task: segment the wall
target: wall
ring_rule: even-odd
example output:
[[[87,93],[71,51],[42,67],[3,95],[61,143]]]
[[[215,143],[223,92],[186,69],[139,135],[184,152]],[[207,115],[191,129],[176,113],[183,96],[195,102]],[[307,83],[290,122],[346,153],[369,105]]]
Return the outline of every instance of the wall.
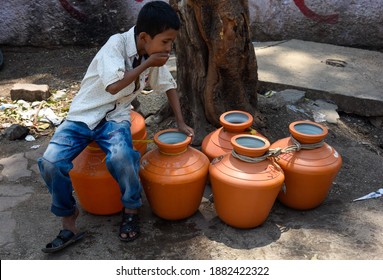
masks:
[[[111,1],[99,0],[36,0],[32,1],[28,0],[0,0],[0,44],[7,45],[27,45],[40,46],[74,44],[85,44],[85,45],[102,43],[112,34],[128,30],[134,23],[139,10],[148,1],[118,0]]]
[[[255,40],[264,41],[273,40],[283,40],[292,38],[318,42],[324,42],[339,45],[372,47],[379,48],[383,47],[383,0],[269,0],[249,0],[249,11],[252,31]]]
[[[75,44],[97,44],[102,43],[112,34],[125,31],[134,24],[138,11],[149,0],[116,0],[112,1],[96,0],[39,0],[0,0],[0,44],[21,46],[26,45],[41,46]],[[341,45],[379,48],[383,48],[383,9],[382,0],[249,0],[250,27],[255,41],[268,41],[283,40],[292,38]]]

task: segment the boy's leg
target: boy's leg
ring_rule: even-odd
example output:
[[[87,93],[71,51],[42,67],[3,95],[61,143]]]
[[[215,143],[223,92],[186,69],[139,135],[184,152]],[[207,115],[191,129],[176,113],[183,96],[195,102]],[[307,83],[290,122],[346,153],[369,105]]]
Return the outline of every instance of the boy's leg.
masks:
[[[138,222],[135,220],[139,219],[137,215],[138,209],[142,204],[141,197],[142,188],[139,177],[139,169],[140,153],[133,149],[131,132],[130,129],[130,123],[126,121],[118,123],[110,121],[105,123],[96,131],[97,135],[96,140],[102,150],[107,154],[106,161],[107,168],[111,174],[118,183],[120,187],[122,196],[122,202],[124,206],[123,212],[131,215],[123,215],[125,218],[134,220],[132,224],[131,230],[121,230],[122,232],[119,238],[129,241],[137,237],[139,233]]]
[[[76,206],[76,202],[72,194],[73,189],[71,181],[69,176],[69,172],[73,166],[72,161],[86,146],[90,142],[91,136],[91,132],[85,124],[76,122],[66,121],[58,127],[49,144],[43,156],[38,159],[38,163],[41,175],[45,182],[52,197],[51,211],[57,216],[62,217],[63,228],[71,231],[75,234],[77,231],[75,221],[79,213]]]

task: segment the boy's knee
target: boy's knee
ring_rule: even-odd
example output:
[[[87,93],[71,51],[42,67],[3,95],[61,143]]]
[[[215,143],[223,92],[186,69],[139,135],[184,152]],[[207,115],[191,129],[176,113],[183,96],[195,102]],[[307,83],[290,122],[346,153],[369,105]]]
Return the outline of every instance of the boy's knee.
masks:
[[[48,173],[53,173],[57,171],[57,170],[61,170],[63,168],[68,169],[66,168],[67,164],[61,161],[56,162],[52,162],[43,157],[42,157],[37,160],[37,161],[39,169],[41,174]]]
[[[42,157],[37,160],[37,161],[40,172],[41,173],[49,172],[55,169],[55,164],[47,160],[43,157]]]

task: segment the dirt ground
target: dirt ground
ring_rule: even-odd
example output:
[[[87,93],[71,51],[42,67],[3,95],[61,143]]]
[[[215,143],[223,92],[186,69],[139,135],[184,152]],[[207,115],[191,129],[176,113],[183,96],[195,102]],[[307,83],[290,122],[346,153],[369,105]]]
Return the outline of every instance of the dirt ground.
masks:
[[[289,209],[277,203],[264,227],[244,233],[230,229],[216,218],[212,218],[207,227],[198,222],[198,214],[187,223],[185,228],[182,223],[169,223],[157,220],[149,214],[150,210],[146,209],[147,220],[153,222],[143,228],[153,232],[152,226],[162,239],[164,244],[160,245],[146,237],[140,243],[152,248],[148,251],[132,247],[129,254],[103,242],[103,248],[90,254],[75,249],[68,258],[89,259],[127,258],[138,259],[158,258],[163,259],[229,259],[233,258],[306,259],[318,258],[325,259],[383,259],[383,223],[382,198],[358,202],[352,200],[383,187],[382,173],[383,167],[383,128],[372,125],[369,119],[340,112],[340,119],[337,124],[323,123],[330,130],[325,142],[337,150],[343,159],[343,165],[324,204],[320,207],[308,212]],[[47,84],[52,91],[65,89],[71,94],[75,93],[90,61],[98,48],[68,47],[47,49],[2,47],[4,58],[4,66],[0,73],[0,99],[9,100],[9,92],[14,83],[24,83]],[[265,107],[259,109],[263,116],[266,125],[258,130],[272,142],[288,136],[288,126],[292,121],[307,119],[307,116],[289,110],[285,107],[277,109]],[[34,188],[33,203],[24,203],[12,213],[17,219],[34,212],[48,211],[49,205],[38,204],[48,195],[36,171],[31,178],[21,179],[19,183]],[[23,140],[11,141],[0,137],[0,158],[8,157],[16,153],[30,153],[31,143]],[[47,257],[38,253],[40,244],[25,246],[25,241],[20,237],[20,248],[1,256],[10,259],[37,259]],[[89,240],[78,245],[83,249],[91,247],[97,234],[104,236],[109,233],[97,232],[101,222],[89,217],[93,234]],[[16,227],[25,234],[41,234],[32,225],[40,220],[37,216]],[[36,139],[33,145],[40,144],[45,147],[50,137],[50,133],[35,133]],[[217,252],[204,238],[215,241],[233,250]],[[214,217],[214,209],[211,203],[205,201],[200,210],[202,214],[207,210]],[[48,225],[43,225],[42,235],[53,236]],[[261,233],[265,236],[257,240],[250,238],[252,233]],[[290,240],[282,239],[278,242],[284,232],[290,231]],[[179,250],[165,250],[177,244],[181,245]],[[118,223],[112,216],[105,223]],[[29,168],[36,164],[35,159],[30,159]],[[197,244],[191,249],[190,240],[194,240]],[[242,234],[242,239],[235,238],[234,234]],[[44,151],[36,151],[36,156]],[[247,252],[238,252],[243,248]],[[275,228],[275,224],[282,225]]]

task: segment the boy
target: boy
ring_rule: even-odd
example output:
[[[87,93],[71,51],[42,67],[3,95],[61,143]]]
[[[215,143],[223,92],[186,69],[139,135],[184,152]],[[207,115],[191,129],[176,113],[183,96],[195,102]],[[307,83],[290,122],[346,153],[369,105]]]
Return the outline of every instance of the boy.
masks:
[[[62,229],[57,237],[43,248],[43,252],[49,253],[58,251],[82,238],[85,233],[79,233],[76,224],[79,211],[72,193],[72,186],[68,172],[73,168],[72,161],[91,141],[96,141],[100,147],[106,154],[106,165],[109,171],[119,184],[122,196],[123,209],[119,235],[121,241],[132,241],[138,237],[140,233],[138,214],[138,209],[141,205],[141,192],[142,188],[139,179],[139,152],[133,149],[130,128],[130,103],[143,89],[147,80],[154,90],[166,93],[177,122],[178,129],[188,135],[193,136],[193,129],[185,124],[182,114],[176,89],[176,84],[165,64],[169,57],[180,26],[179,18],[170,5],[162,1],[153,1],[144,5],[138,15],[136,26],[124,33],[111,36],[107,43],[103,46],[92,61],[82,82],[80,90],[73,100],[66,120],[58,127],[49,144],[43,156],[38,161],[41,174],[52,196],[52,202],[51,211],[57,216],[62,218]]]

